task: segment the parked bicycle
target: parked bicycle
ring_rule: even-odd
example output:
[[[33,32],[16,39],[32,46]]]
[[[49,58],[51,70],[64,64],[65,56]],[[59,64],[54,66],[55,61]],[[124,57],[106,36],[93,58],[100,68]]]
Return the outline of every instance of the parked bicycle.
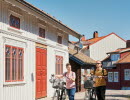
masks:
[[[52,83],[52,87],[55,89],[53,97],[53,100],[65,100],[66,98],[67,93],[66,92],[66,82],[62,79],[56,79],[53,73],[51,76],[50,82]]]
[[[96,76],[88,76],[82,75],[85,77],[90,78],[88,79],[84,82],[84,88],[86,89],[85,94],[84,100],[96,100],[96,91],[94,86],[93,88],[93,86],[95,82],[92,80],[95,78],[99,78]]]
[[[87,77],[88,78],[84,83],[84,88],[86,89],[85,93],[85,97],[84,100],[96,100],[96,90],[94,86],[94,82],[95,84],[94,79],[94,78],[98,78],[102,77],[107,78],[107,76],[94,76],[96,75],[87,76],[83,75],[83,77]]]

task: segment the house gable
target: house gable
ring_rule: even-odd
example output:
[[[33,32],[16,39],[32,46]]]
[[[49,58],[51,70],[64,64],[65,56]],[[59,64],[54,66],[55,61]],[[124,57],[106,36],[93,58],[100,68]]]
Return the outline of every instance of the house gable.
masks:
[[[124,40],[120,38],[116,35],[113,33],[111,34],[110,34],[106,37],[102,39],[101,40],[96,42],[96,43],[90,45],[89,47],[90,53],[90,57],[94,59],[95,60],[102,60],[107,57],[107,54],[105,53],[112,51],[113,51],[119,48],[125,48],[126,47],[126,43],[125,40]]]

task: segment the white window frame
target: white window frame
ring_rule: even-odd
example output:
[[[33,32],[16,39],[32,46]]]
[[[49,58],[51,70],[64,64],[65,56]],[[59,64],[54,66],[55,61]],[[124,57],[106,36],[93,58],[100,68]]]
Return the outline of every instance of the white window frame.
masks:
[[[124,69],[124,80],[130,80],[130,69]]]
[[[119,72],[114,72],[114,82],[119,82]]]
[[[108,82],[113,82],[113,72],[108,72]],[[111,75],[111,76],[110,77],[110,75]]]
[[[4,39],[4,50],[5,50],[5,45],[10,45],[15,47],[23,48],[24,51],[24,65],[23,66],[24,66],[24,72],[23,72],[23,75],[24,75],[24,80],[23,81],[17,81],[17,82],[7,82],[5,81],[5,73],[3,73],[3,76],[4,76],[4,83],[3,83],[4,86],[7,86],[7,85],[19,85],[19,84],[26,84],[27,83],[27,77],[26,77],[26,73],[25,72],[26,72],[26,69],[25,66],[26,66],[26,63],[25,62],[27,59],[26,58],[28,57],[26,55],[28,54],[26,53],[27,44],[24,42],[19,40],[14,40],[14,39],[6,38],[4,37],[3,39]],[[4,72],[5,72],[5,65],[4,65]],[[5,53],[4,53],[4,59],[5,59]],[[5,60],[4,60],[4,62],[3,62],[5,64]],[[5,52],[5,51],[4,51]]]
[[[38,33],[36,33],[38,37],[36,38],[39,40],[46,42],[47,40],[47,27],[44,25],[40,23],[38,23],[37,32]],[[40,37],[39,34],[39,28],[45,29],[45,38]]]
[[[9,10],[8,13],[8,25],[7,29],[10,31],[22,34],[24,32],[22,30],[23,26],[23,22],[24,20],[23,15],[20,14],[11,10]],[[11,27],[10,26],[10,15],[12,15],[19,18],[20,20],[20,29],[15,28]]]

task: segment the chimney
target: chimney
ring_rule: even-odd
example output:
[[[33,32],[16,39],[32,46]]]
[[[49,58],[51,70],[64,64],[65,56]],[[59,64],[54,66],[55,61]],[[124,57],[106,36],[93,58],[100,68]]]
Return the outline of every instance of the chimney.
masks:
[[[84,34],[81,39],[81,41],[85,41],[86,39]]]
[[[130,48],[130,40],[127,40],[126,44],[126,48]]]
[[[98,38],[98,31],[95,31],[93,34],[93,38]]]

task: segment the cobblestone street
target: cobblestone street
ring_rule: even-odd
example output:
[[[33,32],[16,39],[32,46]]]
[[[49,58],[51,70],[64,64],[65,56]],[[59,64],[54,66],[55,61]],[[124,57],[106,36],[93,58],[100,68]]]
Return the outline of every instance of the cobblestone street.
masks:
[[[106,100],[130,100],[130,90],[107,90],[106,93]],[[78,92],[80,93],[76,93],[75,100],[83,100],[84,98],[84,94],[86,93],[82,92]],[[51,98],[45,98],[43,99],[38,99],[41,100],[51,100]]]

